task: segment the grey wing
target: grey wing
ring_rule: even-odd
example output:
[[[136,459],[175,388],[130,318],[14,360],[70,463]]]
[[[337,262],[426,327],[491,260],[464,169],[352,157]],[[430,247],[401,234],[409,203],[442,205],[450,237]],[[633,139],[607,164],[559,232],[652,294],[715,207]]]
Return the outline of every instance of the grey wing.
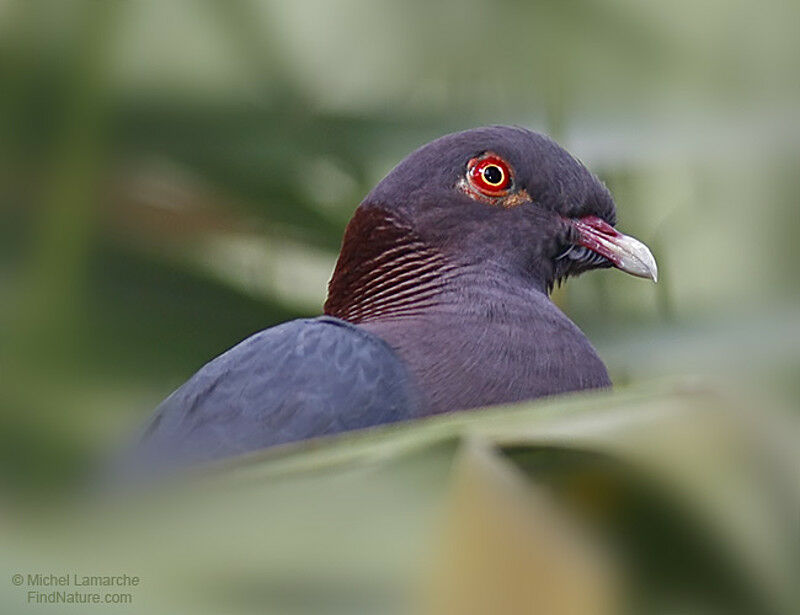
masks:
[[[348,323],[331,317],[292,321],[257,333],[208,363],[158,407],[142,436],[137,455],[148,457],[151,463],[165,464],[204,461],[298,440],[412,418],[419,414],[416,392],[405,366],[383,340]]]

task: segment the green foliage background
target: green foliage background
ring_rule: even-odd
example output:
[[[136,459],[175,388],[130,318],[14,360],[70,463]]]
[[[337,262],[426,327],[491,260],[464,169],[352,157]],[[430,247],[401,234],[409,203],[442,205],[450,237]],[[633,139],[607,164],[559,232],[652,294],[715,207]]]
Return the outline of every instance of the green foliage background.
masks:
[[[792,3],[732,4],[720,1],[657,4],[624,0],[556,2],[454,2],[278,1],[65,2],[8,0],[0,4],[0,355],[4,480],[58,484],[89,454],[142,419],[154,404],[210,358],[254,331],[295,316],[319,313],[344,226],[365,192],[415,146],[449,131],[490,123],[517,123],[552,134],[603,177],[617,198],[621,228],[652,245],[662,276],[657,287],[614,272],[598,272],[569,284],[555,299],[595,342],[618,383],[674,374],[709,374],[773,402],[797,405],[800,338],[797,193],[800,152],[798,7]]]
[[[233,473],[224,498],[197,520],[197,532],[163,540],[195,504],[176,504],[175,518],[126,520],[126,534],[92,550],[83,548],[97,526],[73,528],[49,521],[5,534],[8,574],[25,562],[44,568],[83,561],[169,572],[147,590],[145,612],[177,612],[225,562],[245,575],[224,577],[191,612],[237,604],[238,611],[314,612],[342,597],[342,612],[402,609],[406,577],[420,556],[425,527],[473,435],[481,441],[478,468],[495,468],[494,453],[535,482],[555,490],[570,468],[597,467],[595,454],[626,458],[625,425],[660,409],[642,433],[663,445],[654,458],[676,474],[675,485],[696,487],[677,500],[695,505],[721,493],[729,478],[741,499],[710,502],[701,527],[724,537],[736,572],[700,558],[691,587],[753,613],[749,581],[769,579],[786,605],[795,594],[779,577],[791,578],[794,534],[773,521],[797,521],[797,493],[771,473],[743,477],[766,491],[739,489],[741,464],[785,458],[777,440],[730,419],[734,407],[795,446],[800,360],[800,217],[797,212],[800,189],[800,4],[789,2],[583,0],[555,1],[230,0],[110,1],[3,0],[0,8],[0,504],[25,494],[35,502],[75,487],[98,457],[137,427],[156,404],[203,363],[253,332],[293,317],[319,314],[345,224],[364,194],[411,149],[444,133],[485,124],[514,123],[549,133],[602,177],[616,198],[620,228],[650,244],[660,265],[658,286],[611,271],[594,272],[557,291],[554,300],[589,334],[622,391],[633,384],[635,393],[555,401],[499,415],[490,411],[266,456]],[[651,550],[634,563],[659,562],[675,573],[685,566],[667,555],[693,541],[659,525],[665,507],[628,502]],[[674,418],[703,407],[715,417],[694,457],[685,441],[667,437]],[[228,514],[241,533],[224,551],[197,537],[214,535]],[[650,612],[672,612],[670,585],[640,595]],[[718,397],[652,382],[688,376],[725,395]],[[0,611],[18,612],[20,597],[2,585]],[[739,429],[755,440],[711,443],[710,434],[728,434]],[[196,546],[194,573],[176,563],[190,544]],[[664,573],[647,569],[636,582],[640,590]],[[244,543],[260,545],[252,561],[242,555]],[[290,579],[297,591],[290,596],[274,589]],[[700,554],[726,561],[720,550],[701,547]],[[586,440],[586,424],[608,437]],[[650,461],[637,469],[655,481]],[[750,511],[768,500],[771,514]],[[164,513],[147,499],[142,511]],[[108,516],[111,534],[123,516]]]

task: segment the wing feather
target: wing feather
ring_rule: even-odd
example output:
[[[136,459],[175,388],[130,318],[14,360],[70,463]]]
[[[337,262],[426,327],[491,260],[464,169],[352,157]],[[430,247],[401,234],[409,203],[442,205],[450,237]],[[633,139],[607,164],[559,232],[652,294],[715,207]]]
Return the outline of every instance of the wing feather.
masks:
[[[326,317],[291,321],[255,334],[208,363],[157,407],[136,448],[136,456],[160,467],[167,462],[194,463],[242,453],[283,443],[412,418],[419,415],[419,403],[414,384],[405,366],[390,347],[378,337],[342,320]]]

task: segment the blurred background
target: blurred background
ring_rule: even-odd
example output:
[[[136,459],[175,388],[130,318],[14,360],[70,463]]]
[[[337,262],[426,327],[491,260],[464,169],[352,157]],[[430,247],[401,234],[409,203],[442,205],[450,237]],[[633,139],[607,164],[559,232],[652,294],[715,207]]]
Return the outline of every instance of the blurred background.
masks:
[[[444,133],[485,124],[514,123],[550,134],[604,179],[617,200],[620,228],[651,245],[661,272],[658,286],[609,270],[572,280],[554,299],[591,337],[619,386],[668,376],[697,375],[768,405],[795,410],[800,400],[800,241],[800,36],[800,3],[790,2],[733,3],[722,0],[646,3],[629,0],[392,2],[371,0],[106,2],[1,0],[0,13],[0,480],[13,489],[52,489],[72,483],[93,456],[142,422],[157,403],[209,359],[257,330],[290,318],[320,313],[345,224],[364,194],[410,150]]]
[[[24,591],[7,580],[17,573],[137,574],[144,584],[124,613],[408,612],[409,587],[432,586],[430,613],[528,612],[534,602],[547,614],[617,613],[613,599],[624,593],[633,613],[796,613],[799,510],[796,430],[800,400],[800,47],[798,2],[579,0],[512,1],[266,0],[0,0],[0,531],[0,612],[29,613]],[[659,263],[657,286],[610,270],[590,273],[557,290],[553,299],[584,329],[609,367],[618,392],[552,400],[511,410],[468,413],[267,456],[221,477],[220,486],[158,503],[144,497],[113,511],[79,509],[76,524],[63,504],[39,507],[42,498],[72,493],[100,457],[137,429],[158,403],[205,362],[255,331],[294,317],[320,314],[345,224],[366,192],[415,147],[450,131],[509,122],[550,134],[603,178],[616,198],[620,228],[649,244]],[[613,546],[599,557],[583,533],[589,527]],[[769,610],[765,596],[778,596],[786,608]]]

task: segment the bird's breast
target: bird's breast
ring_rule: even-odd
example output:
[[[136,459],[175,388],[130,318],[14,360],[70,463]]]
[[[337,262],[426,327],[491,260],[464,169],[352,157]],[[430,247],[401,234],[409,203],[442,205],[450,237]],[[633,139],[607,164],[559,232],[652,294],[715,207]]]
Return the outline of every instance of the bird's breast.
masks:
[[[504,309],[496,310],[490,318],[485,311],[477,315],[456,311],[364,323],[360,325],[383,339],[390,344],[409,368],[427,401],[427,413],[434,414],[464,409],[514,402],[584,389],[607,387],[610,383],[605,367],[586,337],[553,305],[552,309],[538,310],[528,315],[516,313],[504,318]]]

